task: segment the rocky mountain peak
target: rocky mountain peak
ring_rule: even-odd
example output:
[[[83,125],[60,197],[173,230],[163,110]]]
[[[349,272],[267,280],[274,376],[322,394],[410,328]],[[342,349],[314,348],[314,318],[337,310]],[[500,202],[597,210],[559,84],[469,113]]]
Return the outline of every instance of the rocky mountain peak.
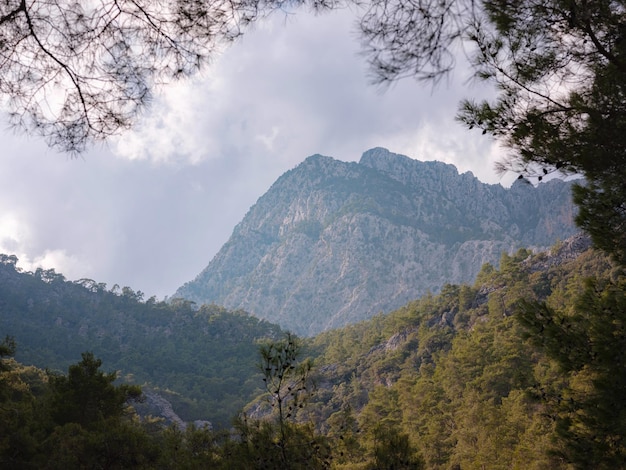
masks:
[[[454,166],[439,162],[423,162],[376,147],[364,153],[359,162],[342,162],[326,156],[314,155],[280,177],[249,211],[234,231],[230,239],[197,277],[177,290],[175,295],[200,303],[215,303],[234,309],[241,308],[300,334],[308,335],[368,318],[381,311],[390,311],[428,292],[437,292],[446,283],[472,282],[484,262],[498,264],[502,252],[510,252],[522,247],[547,248],[558,239],[565,239],[576,232],[569,183],[554,181],[534,187],[527,185],[510,189],[482,183],[470,173],[459,174]]]
[[[394,153],[385,148],[378,147],[369,150],[363,153],[359,163],[370,168],[386,173],[402,182],[406,176],[423,173],[427,174],[431,174],[439,173],[447,176],[458,175],[458,169],[453,165],[437,161],[421,161],[413,159],[403,155]]]

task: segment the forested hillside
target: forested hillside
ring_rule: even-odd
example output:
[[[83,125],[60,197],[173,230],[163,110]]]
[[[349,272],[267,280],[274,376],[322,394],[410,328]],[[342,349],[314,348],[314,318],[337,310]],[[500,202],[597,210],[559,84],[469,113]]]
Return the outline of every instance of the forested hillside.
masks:
[[[473,285],[446,285],[440,294],[425,296],[392,313],[303,340],[290,335],[260,342],[250,364],[260,372],[249,376],[261,394],[246,406],[243,414],[234,416],[230,433],[190,426],[184,431],[150,419],[139,420],[113,406],[106,420],[81,424],[80,419],[59,418],[59,397],[64,396],[70,410],[87,406],[73,390],[73,375],[81,371],[93,378],[90,387],[107,389],[105,396],[137,400],[136,388],[106,388],[92,356],[87,355],[65,375],[51,375],[4,358],[0,375],[4,437],[0,443],[3,462],[41,462],[41,451],[57,454],[63,446],[74,446],[74,455],[112,459],[112,468],[209,468],[462,469],[622,468],[626,452],[623,436],[626,406],[623,402],[626,343],[626,276],[603,255],[590,248],[589,239],[579,235],[555,246],[549,252],[534,254],[523,248],[513,255],[503,255],[498,269],[486,263]],[[113,435],[133,437],[113,455],[106,443],[117,442]],[[201,381],[204,374],[195,358],[186,359],[191,374]],[[4,341],[2,355],[12,354],[12,343]],[[10,409],[19,410],[22,420],[9,419]],[[46,413],[43,422],[34,417],[35,410]],[[49,448],[52,441],[62,447]]]
[[[143,295],[127,287],[107,289],[105,285],[87,279],[71,282],[52,270],[38,270],[33,273],[20,272],[15,266],[16,258],[0,254],[0,333],[13,336],[17,344],[16,359],[22,363],[55,370],[64,370],[81,357],[81,353],[89,351],[105,362],[107,369],[118,370],[125,381],[136,384],[147,384],[155,393],[171,402],[176,414],[185,421],[208,420],[218,427],[228,426],[233,415],[259,391],[259,373],[255,365],[258,340],[265,338],[274,339],[281,336],[280,328],[242,312],[229,311],[214,305],[194,306],[191,302],[179,301],[170,303],[158,302],[153,298],[143,301]]]
[[[501,144],[498,169],[519,175],[509,198],[512,206],[476,203],[480,196],[492,196],[467,174],[451,183],[449,166],[429,163],[416,173],[406,171],[410,161],[377,149],[358,164],[336,165],[331,159],[315,155],[305,162],[315,178],[297,178],[263,197],[216,258],[216,265],[234,258],[225,271],[209,266],[186,292],[188,300],[213,300],[266,317],[305,320],[287,325],[309,336],[332,327],[344,327],[304,340],[242,313],[177,301],[167,305],[127,288],[110,288],[88,279],[70,283],[53,271],[19,272],[14,256],[0,256],[0,328],[10,334],[0,344],[0,467],[14,469],[200,469],[517,469],[610,470],[626,468],[626,54],[624,2],[588,1],[412,1],[360,2],[358,26],[376,83],[387,84],[408,76],[438,84],[457,67],[491,86],[491,92],[476,91],[460,103],[457,120]],[[1,87],[13,124],[39,133],[69,151],[82,151],[88,141],[109,136],[134,121],[137,106],[149,100],[151,85],[196,72],[223,40],[239,37],[243,27],[278,10],[290,14],[300,7],[322,10],[350,7],[352,2],[337,1],[177,3],[169,3],[106,2],[77,10],[78,2],[4,2],[1,19],[5,79]],[[525,180],[539,182],[559,174],[583,177],[572,189],[576,223],[594,242],[579,237],[561,242],[546,253],[535,253],[528,234],[551,233],[574,215],[570,209],[549,214],[544,203],[532,203]],[[227,429],[213,429],[201,423],[185,426],[135,412],[158,386],[160,391],[172,384],[187,416],[210,408],[222,423],[236,385],[252,392],[236,398],[246,405]],[[9,200],[9,245],[22,228]],[[550,182],[548,202],[571,192]],[[422,273],[431,284],[407,294],[401,283],[415,287]],[[463,270],[473,264],[475,279],[446,276]],[[50,361],[54,370],[42,370],[24,361]],[[86,346],[91,349],[66,368],[62,366]],[[413,252],[427,253],[427,257],[403,264]],[[385,289],[368,298],[375,285],[389,281]],[[334,296],[345,311],[327,308]],[[505,252],[497,262],[482,256]],[[141,391],[138,382],[159,381]],[[467,60],[456,61],[460,45]],[[394,201],[386,211],[380,201]],[[365,114],[351,124],[362,125]]]
[[[623,357],[624,312],[616,311],[615,331],[607,333],[602,346],[592,326],[594,312],[577,310],[582,299],[601,301],[611,292],[624,303],[623,275],[602,255],[590,249],[584,238],[577,238],[536,256],[524,249],[511,256],[503,255],[499,271],[485,264],[474,285],[447,285],[440,295],[422,298],[395,312],[362,323],[319,335],[313,340],[318,352],[319,389],[306,418],[315,421],[326,436],[341,436],[344,469],[364,464],[382,436],[404,436],[409,454],[420,458],[425,468],[525,468],[570,468],[566,463],[573,453],[606,452],[606,459],[615,463],[625,454],[621,435],[612,435],[613,442],[582,442],[596,431],[594,421],[610,408],[623,421],[623,405],[615,406],[623,389],[622,384],[606,388],[604,411],[589,410],[589,400],[597,400],[588,387],[589,380],[607,379],[607,363],[600,362],[598,348],[612,348],[612,354]],[[529,307],[532,300],[543,300],[556,312],[549,320],[538,318],[541,310]],[[556,322],[568,334],[547,331]],[[578,449],[569,448],[574,437],[581,443]],[[622,364],[610,373],[623,376]],[[566,358],[554,356],[555,345]],[[592,463],[598,454],[587,456]],[[590,277],[598,277],[590,286]]]

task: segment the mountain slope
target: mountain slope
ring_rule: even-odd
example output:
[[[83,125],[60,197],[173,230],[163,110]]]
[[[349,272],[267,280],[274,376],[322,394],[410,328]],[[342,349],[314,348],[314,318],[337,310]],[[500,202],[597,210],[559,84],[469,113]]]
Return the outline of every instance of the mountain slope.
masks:
[[[359,163],[348,163],[317,155],[308,158],[299,166],[280,177],[235,228],[231,237],[205,269],[192,281],[179,288],[174,295],[201,303],[216,303],[231,308],[241,308],[300,334],[308,335],[368,318],[381,311],[390,311],[429,291],[437,292],[444,283],[471,282],[484,262],[497,263],[503,251],[510,252],[520,247],[546,247],[575,233],[569,183],[553,181],[535,187],[520,181],[508,190],[499,185],[483,184],[470,173],[459,175],[454,166],[438,162],[421,162],[377,148],[364,153]]]
[[[342,454],[357,463],[364,453],[362,447],[351,453],[347,447],[353,441],[381,438],[381,427],[388,436],[402,431],[419,451],[427,469],[476,468],[572,468],[558,452],[563,439],[555,425],[556,419],[569,423],[585,415],[572,412],[585,394],[597,396],[597,391],[581,378],[586,372],[571,374],[562,370],[546,352],[550,338],[587,338],[569,333],[584,321],[570,316],[590,277],[598,280],[596,293],[599,298],[608,294],[599,286],[610,279],[614,282],[623,274],[601,253],[591,248],[589,236],[576,236],[534,256],[524,249],[502,257],[500,270],[486,265],[473,285],[445,285],[440,295],[424,297],[386,315],[378,315],[367,321],[322,333],[311,340],[311,349],[316,351],[316,391],[300,419],[313,421],[325,433],[340,442]],[[523,326],[519,299],[544,301],[559,314],[559,322],[566,334],[553,332],[542,335]],[[583,341],[577,344],[559,343],[569,358],[591,345]],[[593,358],[582,370],[622,358],[613,347],[610,361]],[[606,329],[608,338],[619,329],[612,314],[600,322],[614,322]],[[618,428],[603,423],[594,431],[611,435]],[[264,411],[257,401],[246,408],[251,413]],[[601,439],[578,439],[589,448]],[[624,448],[607,446],[606,455]],[[563,396],[573,397],[561,406]],[[618,403],[623,393],[614,392]],[[582,464],[577,468],[600,468]],[[610,283],[610,289],[615,290],[619,284]],[[358,468],[353,463],[341,468]],[[624,409],[613,403],[609,408]],[[608,464],[605,468],[622,467]]]
[[[25,364],[64,371],[79,359],[82,352],[89,351],[102,360],[106,369],[117,370],[125,381],[147,385],[148,403],[166,398],[184,421],[208,420],[216,427],[226,427],[242,406],[259,392],[261,381],[257,366],[259,339],[279,339],[283,334],[278,327],[239,311],[229,311],[214,305],[207,305],[195,310],[189,302],[158,302],[153,299],[142,301],[141,295],[129,288],[106,290],[106,286],[87,279],[71,282],[52,270],[38,270],[34,273],[21,272],[16,266],[17,258],[0,254],[0,338],[10,334],[17,343],[16,359]]]

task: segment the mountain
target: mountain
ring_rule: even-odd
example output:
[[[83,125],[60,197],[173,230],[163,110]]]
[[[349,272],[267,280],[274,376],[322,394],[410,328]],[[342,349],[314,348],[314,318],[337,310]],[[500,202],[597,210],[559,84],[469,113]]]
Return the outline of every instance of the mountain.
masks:
[[[378,148],[365,152],[359,162],[342,162],[329,157],[314,155],[280,177],[249,211],[235,228],[229,240],[198,276],[178,289],[174,295],[199,303],[212,303],[245,310],[301,335],[309,335],[369,318],[381,311],[391,311],[428,292],[438,292],[445,283],[472,282],[484,263],[497,265],[502,252],[511,252],[521,247],[545,248],[576,233],[570,183],[554,180],[534,186],[520,179],[510,188],[482,183],[470,173],[459,174],[454,166],[438,162],[422,162]]]

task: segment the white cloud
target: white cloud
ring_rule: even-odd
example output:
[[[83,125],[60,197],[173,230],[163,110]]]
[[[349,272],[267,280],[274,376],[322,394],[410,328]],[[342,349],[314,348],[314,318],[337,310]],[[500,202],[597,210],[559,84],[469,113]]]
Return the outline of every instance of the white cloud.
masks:
[[[0,252],[9,253],[14,253],[20,250],[21,245],[28,236],[26,227],[20,222],[18,216],[11,212],[7,211],[0,214]]]
[[[436,122],[425,122],[414,137],[406,146],[407,155],[420,159],[429,160],[437,160],[455,165],[460,173],[470,171],[479,179],[484,182],[493,184],[499,183],[509,187],[516,175],[499,175],[494,172],[494,163],[503,157],[504,152],[498,143],[489,139],[477,132],[469,132],[460,126],[446,126]],[[443,127],[446,131],[442,132]]]
[[[54,269],[58,272],[63,273],[71,278],[75,274],[79,275],[89,270],[86,260],[82,260],[70,254],[64,249],[45,249],[41,250],[37,248],[37,237],[33,232],[31,224],[22,220],[14,213],[4,210],[0,215],[0,253],[7,253],[16,255],[19,260],[17,266],[24,271],[34,271],[38,268],[49,269]]]
[[[27,254],[18,254],[19,261],[17,265],[21,269],[34,272],[37,268],[48,269],[54,269],[57,273],[61,273],[69,279],[76,279],[82,276],[80,274],[89,271],[89,267],[85,265],[84,260],[81,260],[76,257],[69,254],[64,250],[45,250],[42,254],[31,260]]]

